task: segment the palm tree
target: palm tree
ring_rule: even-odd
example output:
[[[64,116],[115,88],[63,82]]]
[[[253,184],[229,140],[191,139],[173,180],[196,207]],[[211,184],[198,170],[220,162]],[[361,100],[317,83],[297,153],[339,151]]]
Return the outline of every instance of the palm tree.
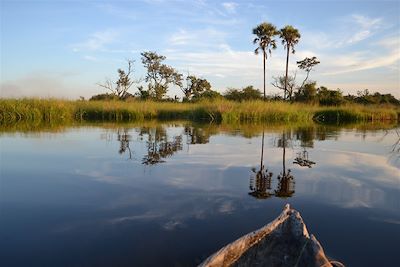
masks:
[[[291,49],[293,54],[295,53],[294,46],[298,43],[301,36],[298,30],[292,26],[291,25],[287,25],[279,31],[280,38],[282,39],[282,43],[287,51],[286,68],[285,82],[284,99],[286,99],[287,85],[288,77],[288,73],[289,53],[290,49]]]
[[[253,41],[254,44],[258,44],[258,47],[254,50],[255,54],[258,55],[259,51],[262,50],[263,54],[263,60],[264,82],[263,86],[264,92],[264,102],[266,98],[266,93],[265,89],[266,81],[265,76],[266,78],[266,67],[265,67],[268,54],[268,52],[271,56],[271,49],[276,49],[276,41],[273,37],[279,34],[279,33],[274,25],[270,24],[271,23],[264,22],[259,25],[253,29],[253,33],[257,36]]]

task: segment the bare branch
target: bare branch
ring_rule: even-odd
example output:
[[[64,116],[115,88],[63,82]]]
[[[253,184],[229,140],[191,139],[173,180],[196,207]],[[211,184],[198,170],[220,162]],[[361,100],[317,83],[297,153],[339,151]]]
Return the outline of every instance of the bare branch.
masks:
[[[127,59],[127,62],[128,66],[126,71],[119,69],[118,70],[119,79],[115,82],[114,82],[109,79],[106,80],[105,83],[101,84],[102,83],[97,83],[98,86],[105,88],[115,95],[121,99],[125,97],[128,92],[128,91],[133,84],[139,82],[136,80],[131,79],[131,77],[133,73],[133,68],[134,60]]]

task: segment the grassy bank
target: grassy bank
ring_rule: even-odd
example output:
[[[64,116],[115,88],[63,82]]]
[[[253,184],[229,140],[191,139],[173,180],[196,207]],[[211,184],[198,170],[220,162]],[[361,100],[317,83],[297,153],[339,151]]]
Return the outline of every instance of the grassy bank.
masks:
[[[0,99],[0,124],[8,124],[22,121],[31,122],[45,122],[90,121],[140,121],[154,119],[164,120],[183,119],[195,121],[210,121],[231,123],[242,122],[305,122],[314,120],[320,122],[336,122],[377,121],[398,121],[400,112],[399,107],[387,106],[377,106],[347,105],[336,107],[325,107],[295,103],[252,101],[241,103],[223,100],[194,103],[178,103],[143,101],[124,102],[118,101],[72,101],[52,99]]]

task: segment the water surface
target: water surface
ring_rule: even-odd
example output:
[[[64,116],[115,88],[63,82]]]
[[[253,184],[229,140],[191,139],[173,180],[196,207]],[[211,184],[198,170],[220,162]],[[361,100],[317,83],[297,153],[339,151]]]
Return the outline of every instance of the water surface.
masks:
[[[397,266],[398,243],[400,239],[400,175],[399,140],[400,128],[369,125],[339,127],[315,125],[293,126],[192,124],[187,122],[136,124],[99,124],[84,126],[19,132],[16,128],[0,134],[1,157],[0,204],[0,266],[194,266],[221,247],[248,232],[257,229],[275,218],[287,202],[300,211],[309,229],[321,243],[328,255],[344,262],[349,266]]]

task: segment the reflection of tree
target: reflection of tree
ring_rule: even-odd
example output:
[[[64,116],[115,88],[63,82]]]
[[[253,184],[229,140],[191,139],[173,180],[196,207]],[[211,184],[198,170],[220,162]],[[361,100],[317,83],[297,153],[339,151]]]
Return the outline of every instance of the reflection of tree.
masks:
[[[291,173],[291,172],[290,168],[287,172],[283,171],[278,175],[277,180],[278,178],[278,183],[277,190],[275,190],[275,196],[278,197],[284,198],[291,197],[294,193],[295,192],[294,187],[295,182],[294,177]]]
[[[280,174],[278,175],[277,180],[278,178],[278,183],[277,190],[275,190],[275,196],[278,197],[284,197],[282,198],[291,197],[294,193],[294,185],[295,183],[293,175],[291,174],[291,170],[286,171],[286,149],[288,141],[288,139],[285,132],[282,133],[282,138],[278,142],[282,147],[283,148],[282,153],[282,170]]]
[[[248,188],[252,191],[248,193],[256,198],[260,199],[264,199],[269,197],[273,195],[270,191],[271,189],[271,184],[272,172],[268,172],[268,170],[264,170],[264,166],[262,166],[257,172],[255,168],[251,169],[254,173],[255,174],[250,177],[250,187]]]
[[[199,127],[185,126],[184,131],[187,137],[187,142],[190,144],[205,144],[209,143],[210,133],[204,129]]]
[[[308,150],[307,152],[305,147],[304,146],[303,151],[298,152],[295,159],[293,163],[298,165],[302,167],[306,167],[310,168],[313,166],[311,165],[317,164],[313,161],[309,160]]]
[[[129,155],[129,159],[132,159],[132,153],[129,145],[131,140],[131,136],[128,132],[128,129],[123,129],[121,132],[119,128],[117,132],[117,139],[120,143],[119,155],[125,153],[128,149]]]
[[[295,181],[290,169],[286,171],[286,148],[288,144],[288,140],[287,135],[291,135],[283,131],[282,137],[278,139],[277,146],[282,148],[282,170],[277,178],[278,182],[277,189],[271,194],[271,181],[273,174],[266,169],[265,169],[263,161],[264,143],[264,130],[263,133],[262,138],[261,153],[261,157],[260,168],[257,172],[255,168],[252,169],[254,175],[250,176],[250,190],[249,195],[261,199],[265,199],[272,196],[281,197],[290,197],[295,193],[294,187]]]
[[[159,163],[165,162],[165,158],[171,156],[178,151],[182,149],[182,135],[174,136],[170,142],[168,139],[167,134],[164,128],[160,127],[157,127],[153,129],[145,128],[140,129],[140,136],[147,134],[148,138],[147,143],[147,154],[142,158],[142,163],[146,165],[153,165]]]
[[[269,190],[271,189],[271,179],[273,174],[266,169],[263,163],[264,145],[264,140],[265,134],[263,130],[262,139],[261,152],[260,169],[257,171],[254,167],[252,170],[254,174],[250,176],[250,185],[249,189],[252,191],[248,193],[256,198],[260,199],[264,199],[269,197],[272,195]]]
[[[400,132],[396,129],[395,131],[397,135],[397,140],[393,143],[392,148],[390,152],[390,158],[395,158],[395,160],[399,160],[400,158]]]
[[[400,132],[397,130],[395,130],[396,134],[397,134],[397,138],[396,142],[392,145],[392,152],[396,153],[400,153]]]
[[[313,147],[314,143],[315,135],[314,127],[301,127],[295,130],[295,139],[300,141],[302,147]]]

